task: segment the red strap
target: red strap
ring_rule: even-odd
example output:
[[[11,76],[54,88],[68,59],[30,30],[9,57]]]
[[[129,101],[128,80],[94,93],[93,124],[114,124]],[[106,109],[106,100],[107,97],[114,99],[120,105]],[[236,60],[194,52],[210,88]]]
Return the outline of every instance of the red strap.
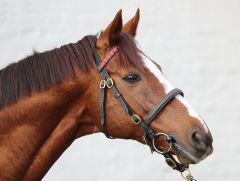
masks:
[[[111,50],[102,61],[100,64],[100,70],[104,67],[105,67],[107,63],[108,63],[118,50],[118,46],[114,46]]]

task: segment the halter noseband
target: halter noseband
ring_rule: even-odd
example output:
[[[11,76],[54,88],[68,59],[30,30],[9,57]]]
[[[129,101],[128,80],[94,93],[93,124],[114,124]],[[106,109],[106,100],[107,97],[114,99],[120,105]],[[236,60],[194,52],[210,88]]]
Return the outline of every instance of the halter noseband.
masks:
[[[114,82],[111,78],[106,69],[106,66],[119,49],[115,45],[102,61],[98,54],[96,47],[93,50],[93,54],[95,63],[98,70],[102,78],[100,82],[101,93],[100,104],[100,114],[102,130],[104,134],[105,134],[107,138],[113,139],[108,132],[106,125],[106,100],[107,88],[111,89],[115,97],[118,101],[123,109],[125,113],[129,114],[133,123],[138,125],[143,130],[144,134],[145,143],[149,146],[152,152],[155,151],[163,155],[167,164],[174,169],[183,172],[188,169],[188,165],[184,165],[176,161],[171,152],[169,152],[171,148],[174,141],[170,135],[163,133],[155,133],[153,129],[150,128],[150,125],[157,115],[178,95],[183,96],[183,92],[179,89],[175,88],[162,98],[158,104],[149,112],[145,121],[142,120],[134,111],[131,107],[125,100],[122,95],[114,84]],[[156,148],[155,143],[155,139],[161,136],[164,136],[169,144],[169,149],[165,151],[161,151]]]

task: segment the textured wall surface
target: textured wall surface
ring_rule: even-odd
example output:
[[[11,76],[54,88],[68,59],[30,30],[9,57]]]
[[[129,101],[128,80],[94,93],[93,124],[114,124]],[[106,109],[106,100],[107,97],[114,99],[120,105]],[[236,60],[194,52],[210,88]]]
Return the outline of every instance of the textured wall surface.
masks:
[[[239,136],[240,124],[240,73],[239,69],[240,63],[240,0],[203,0],[199,1],[185,0],[151,0],[145,1],[133,0],[129,1],[125,0],[118,1],[106,0],[99,1],[93,0],[40,0],[36,1],[28,0],[0,0],[0,67],[2,68],[11,62],[16,61],[32,53],[32,50],[43,51],[71,42],[75,42],[81,39],[84,35],[93,34],[104,28],[114,16],[118,9],[122,8],[125,21],[133,16],[137,7],[141,8],[141,19],[137,39],[143,50],[153,59],[160,63],[168,80],[174,85],[184,90],[186,99],[198,110],[207,123],[213,134],[215,151],[211,156],[199,164],[192,166],[192,172],[198,180],[207,181],[235,181],[239,179],[240,146]],[[108,140],[101,133],[79,139],[67,150],[51,169],[43,180],[48,181],[79,180],[90,181],[131,181],[135,180],[142,181],[150,181],[163,180],[168,181],[181,180],[180,175],[167,167],[162,157],[156,154],[151,155],[148,148],[133,141],[117,140]]]

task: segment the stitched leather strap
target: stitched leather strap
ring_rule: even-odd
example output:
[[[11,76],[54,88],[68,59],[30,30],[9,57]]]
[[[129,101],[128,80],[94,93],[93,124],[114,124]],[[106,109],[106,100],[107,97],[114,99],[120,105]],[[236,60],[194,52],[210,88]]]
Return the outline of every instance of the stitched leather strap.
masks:
[[[106,103],[105,105],[106,99],[107,89],[106,87],[101,89],[100,106],[101,104],[100,109],[100,115],[101,125],[104,133],[106,137],[111,139],[112,138],[109,134],[106,128],[106,123],[105,118],[106,120],[105,116],[106,118]]]
[[[109,135],[109,134],[106,127],[106,97],[107,87],[103,88],[101,92],[100,107],[100,114],[102,129],[105,136],[109,138],[114,138]],[[124,99],[120,92],[119,92],[117,88],[113,83],[113,86],[111,88],[112,91],[116,99],[117,99],[124,111],[126,113],[132,116],[134,113],[134,112]],[[94,49],[93,54],[95,62],[96,65],[102,78],[105,80],[106,80],[110,77],[105,67],[105,66],[102,67],[103,63],[101,66],[101,59],[97,53],[96,49],[95,51]],[[110,56],[109,56],[111,60],[112,57],[116,52]],[[106,61],[104,65],[107,63]],[[109,60],[108,61],[109,63]]]
[[[150,125],[156,116],[164,109],[166,105],[170,103],[170,101],[171,101],[178,95],[182,95],[183,97],[183,93],[180,89],[176,88],[172,90],[166,95],[162,98],[155,108],[152,109],[150,113],[148,113],[145,123],[147,126],[151,126]]]

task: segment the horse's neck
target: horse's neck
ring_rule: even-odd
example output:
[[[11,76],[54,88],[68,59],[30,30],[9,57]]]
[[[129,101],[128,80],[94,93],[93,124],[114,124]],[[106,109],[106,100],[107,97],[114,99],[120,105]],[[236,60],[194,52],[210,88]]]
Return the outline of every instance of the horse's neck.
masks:
[[[86,95],[88,91],[83,89],[76,81],[70,81],[71,83],[54,88],[42,93],[34,93],[31,97],[22,99],[17,103],[6,108],[0,112],[0,168],[1,172],[0,176],[0,180],[40,180],[45,175],[48,170],[63,152],[77,137],[99,131],[94,124],[93,119],[88,113],[86,107],[86,103],[83,99]]]

